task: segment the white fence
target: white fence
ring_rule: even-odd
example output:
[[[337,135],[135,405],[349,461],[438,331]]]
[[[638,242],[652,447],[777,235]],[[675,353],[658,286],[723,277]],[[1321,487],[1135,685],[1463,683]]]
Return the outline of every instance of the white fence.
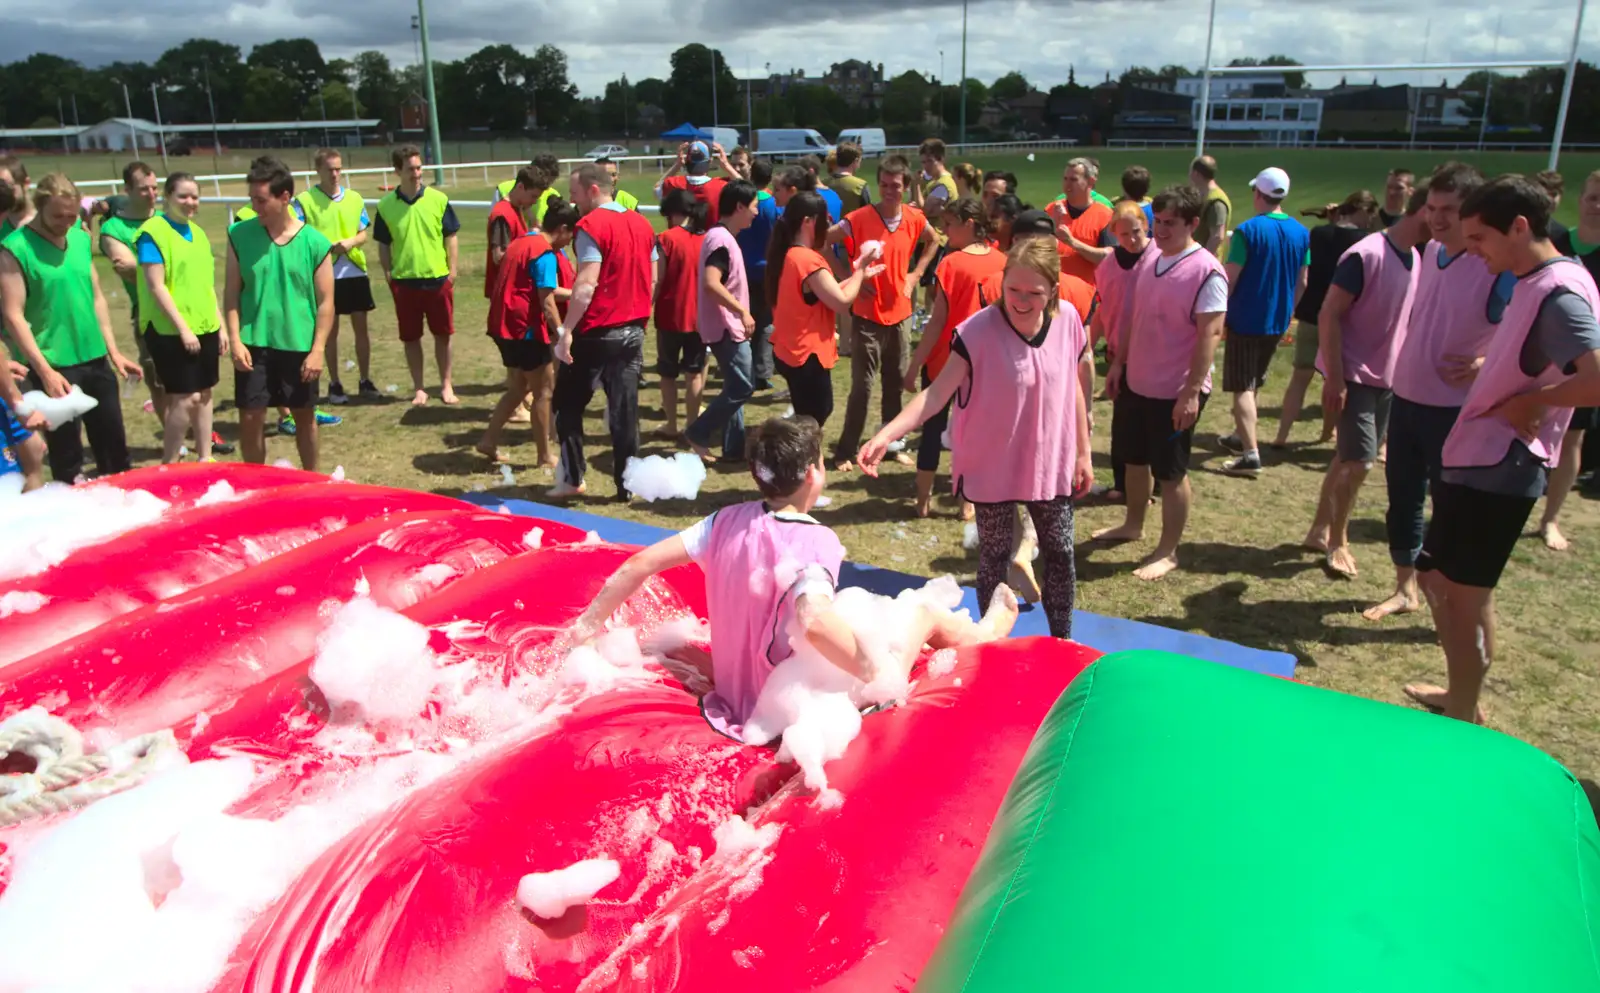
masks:
[[[1405,141],[1322,141],[1310,140],[1291,143],[1270,140],[1217,138],[1215,132],[1209,132],[1206,141],[1207,149],[1223,147],[1248,148],[1282,148],[1336,150],[1385,150],[1455,152],[1526,152],[1548,153],[1550,143],[1456,142]],[[1178,139],[1108,139],[1106,147],[1114,149],[1192,149],[1195,143],[1192,138]],[[1579,151],[1600,151],[1600,143],[1563,143],[1562,150]]]

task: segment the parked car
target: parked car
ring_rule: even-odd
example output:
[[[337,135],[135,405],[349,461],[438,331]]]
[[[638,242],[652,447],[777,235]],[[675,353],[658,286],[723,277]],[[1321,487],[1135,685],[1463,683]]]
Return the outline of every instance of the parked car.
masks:
[[[833,147],[817,130],[802,128],[787,129],[758,129],[755,134],[755,153],[774,159],[795,158],[808,154],[824,157]]]
[[[883,128],[854,128],[841,131],[837,138],[839,144],[849,142],[858,145],[866,158],[884,154],[887,146],[885,134]]]
[[[615,158],[630,155],[629,149],[623,146],[612,144],[604,144],[596,146],[583,155],[592,160],[598,160],[604,158]]]

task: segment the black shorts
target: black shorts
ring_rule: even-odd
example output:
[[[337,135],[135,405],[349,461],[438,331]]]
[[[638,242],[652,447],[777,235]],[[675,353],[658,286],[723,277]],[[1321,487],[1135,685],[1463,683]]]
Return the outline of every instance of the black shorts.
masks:
[[[1388,389],[1347,381],[1346,401],[1337,426],[1337,454],[1341,461],[1371,463],[1376,461],[1386,435],[1394,394]]]
[[[498,348],[505,368],[518,370],[524,372],[533,372],[549,364],[553,358],[553,346],[536,338],[526,339],[504,339],[496,337],[494,340]]]
[[[1533,498],[1492,493],[1449,481],[1438,481],[1432,484],[1432,515],[1416,565],[1419,572],[1436,571],[1451,581],[1464,586],[1493,589],[1522,534],[1537,500]]]
[[[335,315],[342,315],[368,312],[375,309],[375,301],[372,293],[370,279],[366,276],[335,279],[333,297]]]
[[[1574,408],[1573,414],[1568,427],[1568,431],[1590,431],[1600,428],[1600,408],[1592,407]]]
[[[261,410],[271,407],[286,407],[292,410],[305,410],[314,407],[317,397],[316,382],[302,382],[301,369],[308,353],[283,351],[265,347],[249,346],[252,368],[250,372],[235,371],[235,401],[240,410]]]
[[[198,353],[191,354],[183,346],[181,338],[176,335],[162,335],[147,327],[142,336],[164,391],[170,395],[182,395],[198,393],[215,387],[219,379],[219,332],[197,335],[201,346]]]
[[[1241,335],[1228,331],[1225,338],[1223,382],[1223,392],[1238,393],[1257,391],[1264,386],[1272,360],[1281,342],[1281,335]]]
[[[1161,482],[1177,482],[1187,475],[1195,425],[1181,432],[1174,431],[1172,420],[1176,400],[1143,397],[1123,384],[1114,402],[1112,425],[1113,443],[1126,464],[1148,466],[1155,480]],[[1199,411],[1196,418],[1196,424],[1209,398],[1208,392],[1199,395]]]
[[[681,374],[696,375],[705,369],[709,349],[697,331],[682,332],[657,329],[657,355],[656,372],[664,379],[675,379]]]
[[[951,252],[947,245],[940,245],[936,251],[935,257],[924,272],[918,285],[925,287],[932,287],[937,285],[937,271],[941,262]],[[920,252],[912,252],[911,267],[914,271],[916,260]]]

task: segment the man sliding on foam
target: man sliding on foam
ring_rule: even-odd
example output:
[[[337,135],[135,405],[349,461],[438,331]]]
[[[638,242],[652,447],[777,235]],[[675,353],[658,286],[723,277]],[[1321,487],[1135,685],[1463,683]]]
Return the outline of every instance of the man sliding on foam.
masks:
[[[656,573],[694,561],[706,572],[714,689],[701,702],[709,721],[724,732],[737,737],[754,712],[763,687],[777,666],[806,646],[861,683],[904,677],[924,645],[937,649],[993,641],[1008,636],[1018,614],[1017,600],[1008,587],[999,585],[981,622],[919,604],[900,644],[905,646],[900,657],[889,662],[873,657],[832,603],[844,551],[835,533],[808,515],[825,485],[820,429],[812,418],[768,419],[758,430],[750,460],[751,471],[763,499],[724,508],[683,531],[633,555],[606,583],[594,601],[573,625],[574,644],[584,644],[603,632],[606,619]]]

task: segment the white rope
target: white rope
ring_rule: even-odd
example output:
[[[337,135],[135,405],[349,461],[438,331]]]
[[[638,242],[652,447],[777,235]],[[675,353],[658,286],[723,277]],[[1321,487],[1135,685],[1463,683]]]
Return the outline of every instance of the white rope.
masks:
[[[0,774],[0,828],[74,809],[137,785],[167,756],[177,753],[177,741],[169,729],[142,735],[101,752],[85,754],[82,735],[67,722],[35,706],[0,723],[0,761],[19,754],[32,759],[35,765],[33,772]]]

